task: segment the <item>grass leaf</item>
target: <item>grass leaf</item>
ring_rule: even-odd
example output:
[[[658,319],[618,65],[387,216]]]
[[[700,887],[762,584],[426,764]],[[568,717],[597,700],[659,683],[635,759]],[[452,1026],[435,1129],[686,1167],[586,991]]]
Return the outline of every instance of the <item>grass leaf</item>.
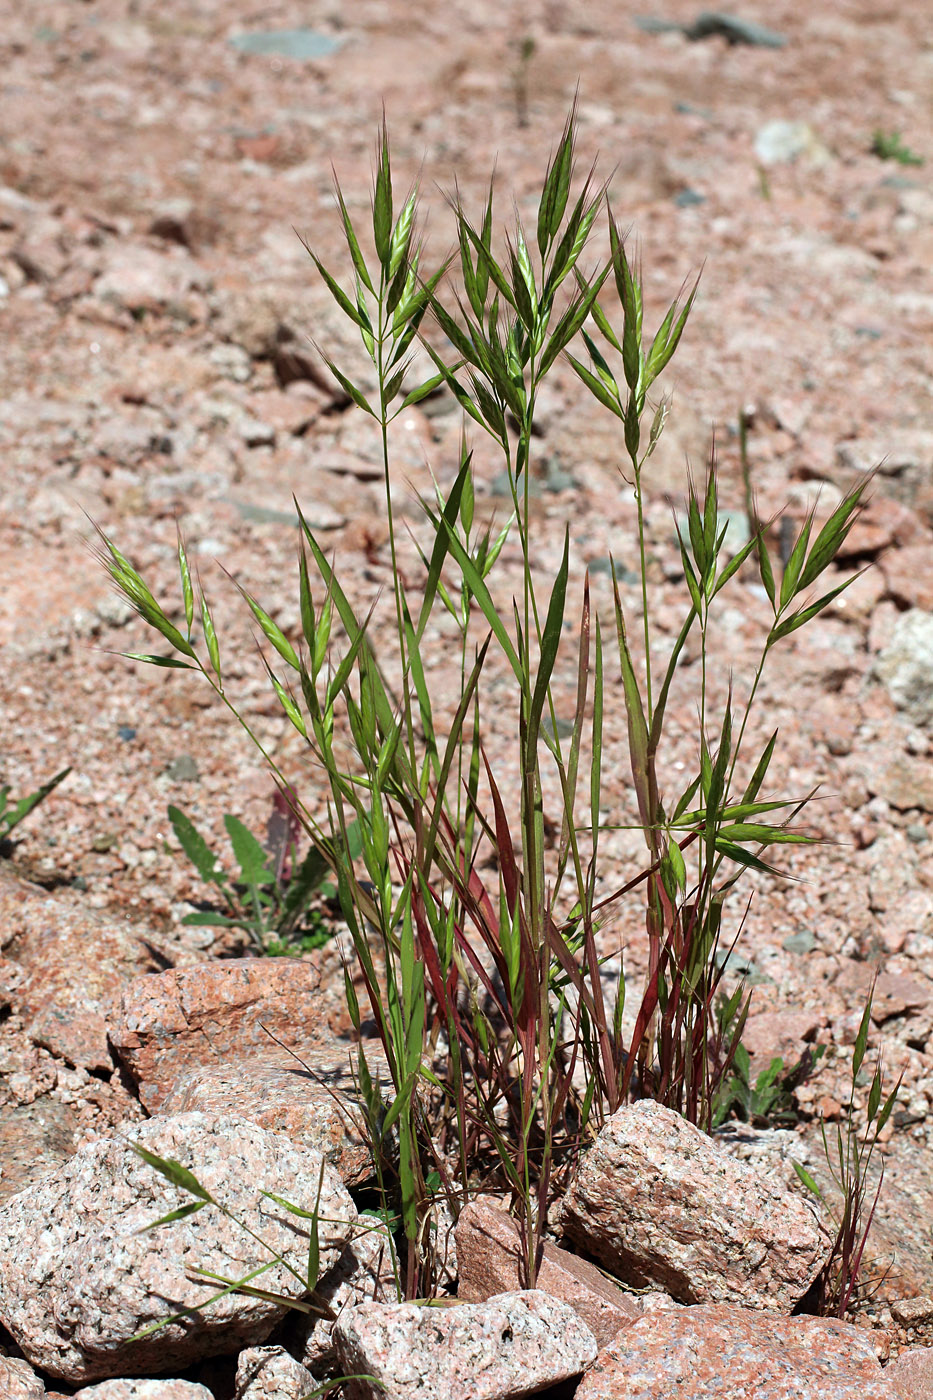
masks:
[[[324,266],[308,245],[305,244],[306,249],[337,304],[343,313],[360,328],[372,334],[372,325],[370,319],[358,305],[354,303]]]
[[[177,546],[179,569],[182,588],[184,609],[189,638],[194,612],[194,592],[189,565],[183,539],[179,528]]]
[[[574,111],[571,110],[556,152],[549,162],[538,209],[537,226],[537,242],[542,259],[558,231],[567,205],[572,174],[575,133],[574,128]]]
[[[844,497],[820,531],[800,575],[797,591],[802,591],[811,585],[837,555],[862,507],[862,498],[872,478],[868,476]]]
[[[542,635],[538,670],[529,710],[527,748],[530,754],[536,751],[538,731],[550,681],[560,644],[566,600],[566,590],[569,567],[569,527],[566,527],[563,555],[555,578]]]
[[[461,543],[452,527],[442,518],[448,537],[451,554],[455,557],[472,594],[497,640],[516,678],[521,684],[524,680],[524,671],[518,656],[485,582],[470,556]]]
[[[339,370],[334,362],[327,355],[321,355],[331,373],[346,393],[359,407],[373,418],[377,418],[376,414],[361,391]]]
[[[7,805],[8,786],[2,790],[2,802],[0,802],[0,833],[4,838],[69,775],[72,770],[70,766],[62,770],[32,793],[16,802],[11,810]]]
[[[128,1140],[127,1144],[133,1152],[172,1184],[198,1197],[202,1204],[216,1204],[211,1193],[204,1188],[195,1175],[176,1160],[159,1156],[151,1152],[136,1141]]]
[[[653,807],[649,774],[649,733],[641,696],[628,643],[617,579],[613,562],[612,571],[618,644],[628,725],[630,758],[640,819],[646,828],[653,828],[656,817]]]

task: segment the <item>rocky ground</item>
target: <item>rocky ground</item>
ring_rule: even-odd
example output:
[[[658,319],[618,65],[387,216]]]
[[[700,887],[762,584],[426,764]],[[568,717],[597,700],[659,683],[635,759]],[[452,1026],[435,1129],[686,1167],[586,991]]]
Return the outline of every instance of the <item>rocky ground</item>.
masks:
[[[141,972],[213,964],[232,942],[179,921],[206,892],[177,847],[165,810],[175,803],[223,850],[225,812],[261,830],[271,808],[271,781],[247,738],[194,678],[135,667],[117,655],[152,643],[111,589],[93,553],[96,521],[142,570],[157,596],[178,602],[175,539],[180,524],[215,609],[231,695],[312,810],[323,812],[322,786],[268,689],[245,609],[217,560],[291,632],[299,626],[293,497],[335,554],[353,597],[364,609],[390,578],[376,437],[330,379],[308,337],[354,369],[359,351],[296,235],[303,235],[335,271],[345,265],[330,168],[336,167],[354,219],[367,217],[375,131],[385,104],[399,184],[422,177],[432,252],[446,253],[452,232],[442,194],[456,179],[466,204],[477,209],[494,163],[502,208],[532,220],[541,177],[576,89],[581,167],[597,157],[619,217],[643,249],[648,326],[701,265],[701,294],[667,381],[675,402],[649,481],[651,568],[661,638],[675,636],[686,604],[670,507],[716,437],[723,504],[746,529],[737,419],[748,418],[748,462],[762,517],[785,507],[795,529],[814,502],[820,520],[873,465],[881,466],[837,576],[868,569],[827,614],[784,644],[757,698],[749,743],[782,729],[771,779],[778,794],[821,791],[810,817],[827,844],[786,860],[787,879],[759,882],[738,951],[756,994],[745,1040],[758,1067],[819,1041],[828,1051],[796,1097],[797,1125],[766,1132],[730,1131],[731,1150],[793,1181],[792,1155],[819,1167],[818,1119],[841,1120],[852,1044],[871,979],[878,974],[871,1044],[903,1091],[885,1135],[886,1176],[869,1271],[885,1278],[862,1317],[892,1329],[895,1346],[932,1340],[928,1322],[896,1305],[933,1292],[933,778],[933,432],[930,427],[933,220],[930,19],[922,0],[739,7],[771,32],[704,31],[686,0],[498,4],[278,3],[254,12],[210,3],[3,3],[4,102],[0,108],[0,312],[4,333],[0,498],[0,780],[19,798],[68,765],[71,775],[18,830],[0,891],[0,1197],[8,1198],[127,1117],[145,1117],[136,1085],[107,1042],[114,998]],[[572,589],[590,567],[596,604],[608,610],[607,557],[635,565],[634,511],[612,418],[582,398],[570,367],[558,365],[541,406],[534,529],[541,568],[556,568],[566,519],[573,526]],[[395,509],[420,530],[416,492],[453,476],[461,427],[453,400],[442,396],[401,415],[393,443]],[[714,688],[747,693],[768,613],[754,574],[727,592],[711,650]],[[610,693],[604,810],[620,824],[634,816],[619,687]],[[672,704],[670,773],[695,763],[697,653],[682,668]],[[639,869],[639,835],[621,830],[605,843],[607,891]],[[634,906],[612,928],[636,985],[645,960]],[[505,514],[498,464],[477,440],[482,512]],[[504,789],[514,780],[505,721],[490,747]],[[430,670],[441,694],[455,678],[439,634]],[[508,685],[492,670],[489,677],[507,717]],[[414,547],[402,566],[417,579]],[[518,553],[502,559],[517,580]]]

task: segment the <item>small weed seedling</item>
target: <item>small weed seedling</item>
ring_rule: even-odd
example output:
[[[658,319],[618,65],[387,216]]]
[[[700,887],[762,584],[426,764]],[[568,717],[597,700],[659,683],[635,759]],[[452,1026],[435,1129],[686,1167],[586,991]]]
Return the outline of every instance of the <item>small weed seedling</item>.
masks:
[[[883,160],[892,160],[901,165],[918,167],[924,164],[924,159],[909,148],[903,141],[900,132],[886,133],[878,128],[872,138],[871,153]]]
[[[331,866],[323,852],[313,842],[302,860],[297,860],[297,842],[302,830],[288,797],[277,791],[264,845],[235,815],[224,816],[224,822],[239,869],[239,878],[232,881],[189,817],[176,806],[168,807],[168,815],[177,839],[203,881],[214,885],[222,897],[221,909],[205,909],[185,916],[181,923],[191,926],[220,926],[238,928],[246,933],[255,952],[271,956],[300,954],[321,946],[333,936],[333,917],[325,906],[337,893],[330,878]]]
[[[758,1127],[793,1123],[797,1116],[793,1098],[794,1090],[804,1082],[825,1050],[824,1046],[808,1047],[796,1065],[786,1068],[782,1057],[774,1057],[767,1068],[759,1072],[752,1084],[750,1056],[744,1045],[738,1043],[733,1056],[733,1074],[722,1086],[713,1114],[713,1126],[718,1127],[731,1115]]]
[[[10,788],[8,784],[0,787],[0,850],[8,844],[11,832],[72,772],[70,767],[61,771],[31,794],[14,802],[9,799]]]

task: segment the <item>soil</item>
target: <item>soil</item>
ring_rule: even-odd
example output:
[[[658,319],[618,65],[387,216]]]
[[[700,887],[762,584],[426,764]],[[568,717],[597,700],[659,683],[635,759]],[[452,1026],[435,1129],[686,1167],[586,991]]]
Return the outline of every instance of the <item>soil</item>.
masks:
[[[798,1125],[780,1151],[818,1163],[818,1115],[839,1122],[848,1095],[851,1049],[872,976],[880,975],[869,1062],[882,1045],[888,1084],[904,1075],[899,1104],[884,1135],[888,1167],[872,1266],[890,1268],[878,1301],[933,1290],[929,1222],[933,1217],[933,791],[929,726],[896,703],[873,669],[901,612],[933,609],[933,425],[929,422],[933,319],[933,40],[923,0],[740,6],[787,41],[778,47],[687,36],[696,9],[684,0],[446,3],[415,8],[395,1],[236,4],[4,2],[0,113],[0,318],[5,336],[0,494],[0,780],[19,798],[68,765],[71,775],[15,832],[11,868],[102,924],[151,941],[164,965],[229,952],[229,938],[180,924],[204,890],[170,832],[167,805],[183,807],[219,852],[229,811],[260,832],[271,810],[272,780],[250,741],[200,678],[136,665],[119,653],[153,650],[153,637],[114,594],[95,554],[97,524],[140,569],[157,598],[179,608],[176,532],[181,527],[216,616],[229,696],[317,816],[326,810],[322,777],[277,706],[232,576],[294,637],[299,634],[294,493],[362,612],[380,592],[377,628],[391,583],[377,434],[334,384],[310,338],[351,373],[363,372],[362,349],[332,302],[298,235],[348,284],[332,166],[354,220],[367,220],[375,134],[385,107],[398,189],[422,177],[431,256],[443,257],[453,236],[445,189],[478,212],[494,165],[502,214],[514,203],[529,228],[548,157],[576,93],[580,170],[596,159],[617,216],[643,254],[648,328],[701,267],[700,296],[664,385],[674,396],[667,430],[647,473],[648,531],[660,653],[675,638],[687,604],[673,521],[689,470],[702,477],[714,431],[722,505],[745,519],[738,417],[748,422],[747,458],[761,518],[785,508],[790,525],[770,532],[775,558],[815,505],[818,524],[875,463],[882,464],[836,580],[869,566],[848,592],[773,654],[746,735],[752,760],[779,726],[769,791],[798,798],[819,787],[808,818],[826,844],[787,855],[779,879],[748,878],[752,903],[736,951],[756,988],[750,1031],[756,1068],[816,1040],[828,1050],[796,1097]],[[613,631],[607,559],[636,568],[635,513],[615,421],[582,392],[570,366],[558,363],[543,398],[535,471],[534,548],[544,578],[557,567],[567,521],[573,529],[570,593],[579,609],[586,566],[609,641]],[[81,1066],[36,1044],[16,998],[17,977],[30,961],[6,927],[0,1095],[0,1195],[9,1195],[77,1140],[138,1110],[115,1069]],[[393,429],[393,499],[398,519],[426,540],[418,494],[454,477],[462,423],[452,398],[406,409]],[[753,571],[724,592],[708,654],[712,697],[745,699],[771,613]],[[608,688],[602,807],[609,823],[600,887],[608,893],[641,869],[622,698],[617,679]],[[669,716],[671,786],[696,765],[699,650],[680,669]],[[489,758],[510,804],[515,798],[513,693],[500,663],[489,663]],[[606,934],[608,952],[624,945],[632,1004],[645,966],[643,914],[626,905]],[[320,58],[246,51],[237,36],[307,29],[328,42]],[[477,432],[478,506],[485,518],[505,518],[498,461]],[[457,678],[443,627],[429,643],[429,676],[448,701]],[[500,600],[518,587],[521,556],[510,544],[501,558]],[[568,715],[573,709],[573,637],[561,659]],[[404,545],[400,567],[414,590],[420,566],[414,544]],[[900,160],[875,153],[876,135],[900,135]],[[623,602],[637,623],[638,591],[623,581]]]

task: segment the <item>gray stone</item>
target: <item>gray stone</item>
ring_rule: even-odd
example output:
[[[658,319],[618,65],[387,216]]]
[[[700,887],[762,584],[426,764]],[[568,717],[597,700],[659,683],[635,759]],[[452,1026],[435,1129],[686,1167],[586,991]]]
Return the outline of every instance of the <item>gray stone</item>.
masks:
[[[712,37],[722,37],[730,43],[773,48],[782,48],[788,43],[785,36],[753,21],[723,12],[701,12],[693,23],[685,25],[655,15],[639,15],[634,17],[634,23],[642,32],[649,33],[679,32],[693,42]]]
[[[598,1348],[592,1334],[571,1307],[536,1290],[500,1294],[484,1303],[434,1307],[410,1303],[392,1304],[366,1303],[346,1311],[333,1330],[341,1365],[346,1374],[369,1374],[381,1383],[381,1389],[359,1380],[346,1386],[348,1400],[413,1400],[508,1400],[530,1394],[578,1374],[596,1358]]]
[[[173,782],[194,782],[199,780],[200,773],[197,761],[190,754],[181,754],[172,759],[166,766],[165,771],[166,776]]]
[[[784,48],[788,42],[785,36],[758,23],[732,14],[720,12],[704,12],[699,14],[694,22],[684,28],[684,32],[690,40],[700,40],[709,37],[724,37],[729,43],[772,48]]]
[[[339,38],[308,28],[298,28],[248,32],[232,36],[229,43],[244,54],[267,56],[280,55],[291,59],[303,61],[319,59],[337,51],[343,41]]]
[[[875,660],[875,674],[885,687],[897,708],[903,711],[918,725],[929,725],[933,720],[933,614],[919,609],[910,609],[896,619],[891,630],[890,640]]]
[[[811,929],[803,929],[798,932],[787,936],[782,942],[782,947],[789,952],[803,954],[810,952],[816,945],[816,938]]]
[[[559,1210],[559,1226],[568,1239],[601,1262],[620,1280],[637,1287],[658,1286],[683,1303],[725,1302],[789,1313],[808,1289],[823,1264],[826,1247],[817,1224],[804,1201],[780,1183],[729,1157],[715,1142],[671,1110],[647,1099],[619,1110],[604,1124]]]
[[[194,1313],[217,1291],[215,1283],[198,1280],[196,1267],[230,1278],[241,1278],[269,1259],[255,1239],[213,1205],[153,1230],[153,1222],[195,1199],[169,1182],[134,1152],[132,1142],[161,1157],[177,1161],[284,1260],[260,1275],[262,1288],[287,1296],[300,1296],[301,1284],[285,1263],[300,1274],[307,1264],[308,1226],[264,1193],[273,1192],[308,1211],[320,1210],[321,1269],[327,1271],[341,1255],[357,1215],[352,1202],[320,1154],[236,1117],[218,1119],[192,1112],[173,1118],[156,1118],[134,1128],[126,1139],[102,1139],[82,1147],[66,1165],[0,1206],[0,1317],[32,1365],[73,1385],[126,1372],[151,1373],[265,1340],[287,1307],[267,1300],[232,1293]],[[165,1322],[184,1309],[187,1316],[146,1337],[135,1336],[144,1328]]]

